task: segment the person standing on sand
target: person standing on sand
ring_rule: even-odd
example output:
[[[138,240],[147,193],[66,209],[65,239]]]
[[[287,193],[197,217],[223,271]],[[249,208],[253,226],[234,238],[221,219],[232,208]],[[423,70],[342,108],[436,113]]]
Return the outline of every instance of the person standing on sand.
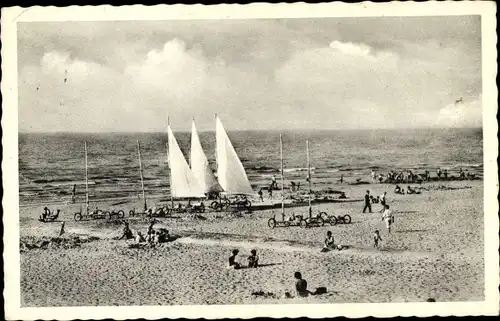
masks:
[[[386,198],[387,192],[385,191],[380,197],[380,202],[382,206],[382,210],[381,208],[380,213],[382,213],[385,209],[386,202]]]
[[[373,247],[378,248],[379,246],[379,241],[382,241],[382,237],[381,239],[380,234],[378,230],[376,230],[374,234],[374,243]]]
[[[76,184],[74,184],[72,190],[72,203],[75,203],[76,195]]]
[[[375,183],[376,183],[376,173],[372,168],[371,174],[372,182]]]
[[[263,195],[262,188],[260,188],[258,192],[260,202],[263,202]]]
[[[276,176],[274,175],[272,176],[271,187],[269,188],[274,189],[272,188],[277,188]]]
[[[59,236],[62,236],[65,232],[65,223],[63,220],[60,231]]]
[[[369,209],[369,213],[372,213],[371,203],[370,194],[369,190],[367,190],[365,195],[364,198],[364,203],[363,213],[367,212],[366,211],[366,209]]]
[[[382,216],[382,221],[384,221],[388,230],[389,234],[391,233],[391,227],[394,220],[393,218],[392,211],[391,209],[390,211],[390,207],[389,205],[385,205],[385,210]]]
[[[268,189],[268,197],[270,201],[272,198],[272,192],[273,194],[272,190],[272,186],[271,185]]]

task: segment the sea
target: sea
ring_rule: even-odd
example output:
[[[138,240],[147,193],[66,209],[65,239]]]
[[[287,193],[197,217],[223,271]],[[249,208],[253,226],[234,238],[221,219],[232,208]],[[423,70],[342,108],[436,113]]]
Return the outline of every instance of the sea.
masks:
[[[272,176],[280,174],[280,154],[279,135],[282,134],[284,171],[285,181],[306,184],[307,164],[306,141],[309,141],[310,164],[313,189],[323,189],[335,185],[342,175],[347,182],[357,179],[370,180],[371,170],[385,174],[390,171],[411,170],[415,173],[423,173],[428,169],[434,176],[438,168],[446,169],[456,177],[460,168],[481,177],[483,172],[483,134],[481,128],[473,129],[423,129],[373,130],[249,131],[227,132],[242,162],[254,191],[268,185]],[[167,133],[19,133],[19,188],[20,204],[26,203],[71,200],[72,189],[75,184],[77,199],[85,198],[85,163],[84,142],[87,142],[89,193],[90,199],[137,198],[141,193],[137,140],[140,144],[146,197],[160,197],[169,195],[169,173],[167,165]],[[216,170],[215,155],[215,132],[199,132],[201,143],[214,171]],[[176,138],[188,161],[189,159],[190,132],[175,132]]]

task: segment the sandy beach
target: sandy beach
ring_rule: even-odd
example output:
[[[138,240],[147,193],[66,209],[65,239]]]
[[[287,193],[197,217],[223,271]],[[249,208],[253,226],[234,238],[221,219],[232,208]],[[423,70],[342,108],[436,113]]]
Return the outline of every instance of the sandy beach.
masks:
[[[218,304],[324,302],[420,302],[432,297],[437,301],[478,301],[484,299],[483,210],[483,181],[424,183],[421,195],[398,195],[393,192],[394,185],[376,184],[343,187],[351,198],[361,198],[367,188],[376,196],[388,190],[388,203],[394,211],[395,220],[394,229],[389,236],[379,214],[381,204],[373,204],[373,213],[361,213],[363,202],[324,204],[315,205],[312,212],[325,211],[331,214],[350,214],[353,223],[305,228],[293,227],[269,229],[266,221],[275,214],[279,216],[280,210],[255,211],[238,217],[221,213],[204,213],[201,220],[181,213],[178,218],[160,218],[161,225],[180,238],[155,248],[131,249],[125,241],[112,240],[124,227],[119,222],[102,220],[75,222],[72,215],[81,205],[56,205],[62,212],[61,221],[43,224],[37,220],[43,206],[22,206],[20,216],[21,243],[33,243],[58,236],[62,220],[66,222],[62,243],[66,245],[21,250],[21,301],[23,307],[51,306]],[[297,299],[283,299],[284,292],[294,293],[294,271],[301,271],[311,291],[318,287],[327,287],[328,293]],[[257,249],[261,266],[255,269],[228,270],[227,261],[232,249],[239,249],[239,262],[245,263],[251,249]],[[332,231],[337,243],[349,246],[346,250],[320,253],[326,231]],[[127,218],[134,233],[139,230],[145,233],[148,223],[146,218]],[[383,241],[380,249],[373,248],[372,234],[376,229],[380,230]],[[289,208],[286,213],[306,213],[307,208]],[[124,209],[141,206],[130,202],[115,206]],[[112,201],[98,203],[100,208],[112,209]],[[274,294],[266,297],[251,294],[258,291]],[[447,191],[438,185],[455,188]]]

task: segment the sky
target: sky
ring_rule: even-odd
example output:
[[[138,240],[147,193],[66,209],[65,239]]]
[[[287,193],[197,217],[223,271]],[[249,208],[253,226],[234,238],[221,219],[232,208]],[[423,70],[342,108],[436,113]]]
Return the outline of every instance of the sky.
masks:
[[[174,130],[189,131],[193,116],[200,131],[215,129],[214,114],[218,113],[227,130],[421,128],[482,127],[481,85],[481,29],[480,16],[449,16],[445,17],[392,17],[283,19],[73,22],[18,22],[18,86],[19,131],[27,132],[165,132],[168,116]]]

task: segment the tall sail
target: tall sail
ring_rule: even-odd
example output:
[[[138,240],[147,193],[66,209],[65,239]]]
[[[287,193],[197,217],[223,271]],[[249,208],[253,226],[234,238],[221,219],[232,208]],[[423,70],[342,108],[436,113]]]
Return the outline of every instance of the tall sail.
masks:
[[[252,193],[252,189],[243,166],[235,151],[223,126],[219,118],[216,116],[216,147],[217,169],[217,176],[220,186],[227,192],[231,194],[235,194],[242,193],[240,194]]]
[[[183,154],[174,136],[170,126],[168,126],[168,161],[170,172],[171,193],[172,197],[204,197],[204,190],[197,180],[189,167]]]
[[[191,140],[190,163],[191,169],[195,177],[204,189],[204,192],[219,192],[223,191],[216,179],[201,145],[201,144],[194,120],[193,119],[192,126]]]

